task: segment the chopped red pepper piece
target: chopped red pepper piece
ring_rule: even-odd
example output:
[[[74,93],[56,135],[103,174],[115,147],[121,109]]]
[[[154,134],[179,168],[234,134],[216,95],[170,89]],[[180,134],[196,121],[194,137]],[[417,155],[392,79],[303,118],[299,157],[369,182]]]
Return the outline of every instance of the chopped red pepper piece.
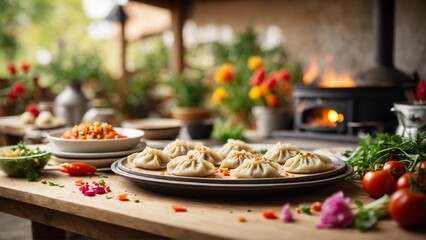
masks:
[[[76,186],[80,186],[84,185],[84,181],[81,179],[77,179],[79,180],[75,180],[75,184]]]
[[[247,221],[246,218],[242,217],[239,217],[237,218],[238,222],[246,222]]]
[[[59,170],[63,172],[67,173],[72,176],[78,176],[93,175],[96,171],[96,167],[93,166],[85,163],[77,162],[71,162],[73,163],[69,163]]]
[[[262,216],[267,219],[277,219],[278,217],[276,213],[272,210],[265,210],[262,212]]]
[[[185,212],[187,211],[186,207],[185,207],[178,205],[172,205],[172,210],[173,208],[174,212]]]
[[[123,193],[123,194],[118,195],[118,200],[123,201],[128,201],[128,197],[127,199],[128,194],[127,193]]]
[[[321,203],[319,202],[315,202],[311,205],[311,209],[315,211],[320,212],[322,207]]]

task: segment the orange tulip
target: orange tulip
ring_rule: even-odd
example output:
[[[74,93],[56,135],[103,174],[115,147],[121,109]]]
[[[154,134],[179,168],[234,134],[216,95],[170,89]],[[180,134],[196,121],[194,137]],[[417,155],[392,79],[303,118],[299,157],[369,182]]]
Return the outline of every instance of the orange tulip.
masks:
[[[275,107],[279,105],[279,100],[277,96],[275,95],[269,94],[271,95],[266,96],[266,105],[270,107]]]
[[[221,84],[224,83],[231,82],[231,81],[234,77],[234,69],[232,65],[228,63],[224,64],[216,71],[215,76],[215,80],[216,82]]]

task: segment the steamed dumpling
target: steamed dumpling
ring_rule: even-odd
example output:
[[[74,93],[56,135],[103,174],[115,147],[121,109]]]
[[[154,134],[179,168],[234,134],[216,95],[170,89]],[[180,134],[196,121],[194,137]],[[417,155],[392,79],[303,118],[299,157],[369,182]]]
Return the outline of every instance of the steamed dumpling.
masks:
[[[215,169],[214,165],[212,163],[201,158],[197,158],[194,154],[189,154],[184,156],[180,156],[173,159],[167,164],[167,170],[170,174],[179,176],[202,177],[208,176],[214,173]]]
[[[53,123],[54,118],[53,114],[49,111],[42,111],[37,117],[35,120],[35,125],[41,126],[48,125]]]
[[[228,139],[226,144],[224,144],[218,152],[222,157],[226,158],[229,153],[233,150],[245,150],[249,152],[256,153],[258,152],[256,151],[246,143],[240,140],[230,139]]]
[[[282,164],[286,162],[286,160],[287,160],[297,155],[300,151],[298,147],[291,145],[292,144],[278,142],[271,148],[265,153],[264,157],[265,157],[278,163]]]
[[[185,155],[191,150],[195,149],[196,145],[199,145],[194,143],[193,143],[183,140],[176,139],[176,140],[166,145],[164,149],[163,148],[163,153],[168,154],[172,159],[176,157]]]
[[[26,111],[25,113],[24,111],[24,113],[20,115],[20,122],[23,124],[33,124],[35,120],[35,117],[31,113]]]
[[[253,153],[242,150],[241,151],[237,150],[232,150],[222,162],[220,166],[220,168],[227,168],[232,169],[236,168],[242,164],[245,159],[251,159],[255,157],[255,156]]]
[[[251,159],[246,159],[240,166],[235,169],[231,170],[230,175],[234,177],[241,178],[260,178],[279,177],[282,169],[281,165],[277,163],[267,159],[263,157],[256,156],[255,158]]]
[[[326,156],[315,153],[306,152],[308,153],[299,153],[294,157],[286,161],[283,167],[285,171],[292,173],[314,173],[323,172],[331,169],[334,165],[331,159]]]
[[[192,154],[196,156],[198,158],[200,158],[210,162],[214,165],[217,166],[223,161],[223,157],[218,154],[219,153],[214,152],[211,148],[204,146],[198,146],[193,150],[189,151],[188,154]]]
[[[161,151],[157,149],[149,147],[146,147],[143,151],[138,153],[134,153],[128,156],[127,159],[128,163],[136,167],[138,167],[144,169],[154,170],[159,169],[164,169],[167,167],[167,163],[171,160],[169,156]]]

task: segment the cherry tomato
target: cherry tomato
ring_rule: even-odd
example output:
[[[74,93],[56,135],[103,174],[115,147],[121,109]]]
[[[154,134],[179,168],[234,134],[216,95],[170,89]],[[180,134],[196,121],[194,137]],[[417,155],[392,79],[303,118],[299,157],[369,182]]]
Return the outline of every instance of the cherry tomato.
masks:
[[[311,204],[311,209],[315,211],[320,212],[322,207],[322,206],[321,202],[313,202],[315,203]]]
[[[389,194],[393,192],[395,188],[395,180],[391,173],[385,170],[378,170],[380,171],[371,172],[373,171],[368,172],[364,175],[362,183],[364,189],[367,193],[369,195],[374,198],[379,198],[383,196],[385,194]]]
[[[93,175],[96,171],[96,167],[93,166],[85,163],[77,162],[71,162],[73,163],[69,163],[59,170],[66,173],[67,173],[72,176],[78,176]]]
[[[403,227],[410,228],[422,228],[426,227],[426,211],[424,211],[426,204],[426,194],[421,192],[412,192],[408,189],[401,189],[392,194],[389,204],[389,212],[392,217],[397,223]]]
[[[400,177],[405,173],[407,172],[407,168],[406,167],[402,162],[395,160],[390,160],[385,163],[383,167],[383,170],[389,171],[393,176],[395,179],[396,180]]]
[[[421,185],[425,185],[425,174],[418,174],[414,172],[415,173],[406,173],[403,175],[397,180],[396,187],[397,190],[405,188],[409,188],[408,189],[411,187],[410,178],[414,178],[418,184],[419,183]]]

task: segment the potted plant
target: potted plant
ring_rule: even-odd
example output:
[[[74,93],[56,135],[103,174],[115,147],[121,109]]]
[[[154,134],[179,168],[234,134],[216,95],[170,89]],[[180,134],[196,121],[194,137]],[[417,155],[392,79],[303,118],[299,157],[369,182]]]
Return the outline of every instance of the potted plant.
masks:
[[[394,106],[391,110],[395,113],[398,119],[399,124],[396,130],[396,134],[400,135],[414,139],[420,134],[426,133],[426,81],[423,80],[419,82],[416,88],[412,91],[408,92],[409,101],[400,102],[396,102],[393,104]]]
[[[79,123],[87,109],[88,100],[83,92],[81,88],[83,84],[91,85],[87,89],[92,92],[89,93],[94,96],[102,92],[105,96],[114,93],[115,85],[107,71],[103,68],[101,59],[96,51],[72,52],[63,49],[54,55],[50,63],[44,66],[39,67],[42,72],[46,75],[47,84],[56,92],[61,91],[55,99],[55,113],[60,117],[67,119],[67,125],[71,126]]]
[[[210,136],[213,129],[212,111],[206,107],[205,102],[206,95],[208,94],[210,89],[204,79],[204,75],[201,70],[194,68],[187,68],[180,74],[176,74],[170,79],[168,83],[174,90],[174,99],[177,105],[171,111],[172,117],[183,122],[189,134],[192,139],[208,139]]]
[[[285,69],[281,69],[267,73],[261,57],[259,56],[253,56],[248,59],[248,67],[254,72],[249,81],[251,86],[248,96],[254,103],[254,107],[252,108],[252,112],[255,119],[257,132],[263,137],[270,137],[270,136],[274,130],[283,129],[289,126],[289,122],[292,118],[291,108],[288,107],[291,100],[292,95],[291,74]]]
[[[171,110],[172,117],[180,120],[186,123],[194,123],[201,122],[212,117],[212,111],[205,106],[205,98],[209,91],[209,87],[204,81],[204,75],[202,71],[198,69],[194,68],[186,68],[182,73],[178,74],[172,76],[168,83],[172,88],[174,92],[174,98],[176,103],[176,107]]]

